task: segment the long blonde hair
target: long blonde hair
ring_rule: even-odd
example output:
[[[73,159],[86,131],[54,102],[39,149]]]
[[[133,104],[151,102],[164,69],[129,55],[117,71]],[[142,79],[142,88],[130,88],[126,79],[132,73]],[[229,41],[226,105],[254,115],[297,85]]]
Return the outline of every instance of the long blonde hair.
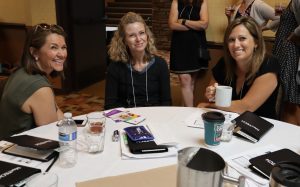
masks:
[[[263,62],[266,53],[265,44],[262,34],[262,30],[254,19],[250,17],[241,17],[234,20],[230,24],[227,28],[224,37],[224,56],[226,68],[226,76],[225,80],[228,84],[231,81],[233,76],[235,72],[234,71],[236,64],[230,53],[228,46],[228,42],[229,36],[234,28],[239,25],[243,25],[247,29],[254,39],[257,46],[254,50],[250,65],[249,71],[246,75],[246,79],[248,82],[248,84],[251,84],[254,79],[256,74],[260,67]]]
[[[148,42],[145,51],[144,61],[150,61],[156,51],[156,49],[153,35],[149,28],[146,24],[144,20],[139,14],[132,12],[128,12],[128,13],[124,15],[121,19],[119,24],[118,29],[114,34],[114,35],[109,46],[108,54],[109,54],[111,60],[116,61],[120,61],[125,63],[129,63],[131,56],[130,52],[128,48],[125,43],[125,26],[132,23],[138,22],[143,24],[144,25],[146,34],[148,38]]]

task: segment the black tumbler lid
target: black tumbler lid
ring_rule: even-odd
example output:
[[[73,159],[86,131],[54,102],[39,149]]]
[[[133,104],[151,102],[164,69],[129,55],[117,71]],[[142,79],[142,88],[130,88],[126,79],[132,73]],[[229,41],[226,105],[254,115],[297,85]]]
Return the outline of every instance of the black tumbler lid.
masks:
[[[300,186],[300,163],[292,162],[284,162],[282,163],[277,163],[273,168],[271,173],[271,177],[278,183],[282,185],[291,187]]]
[[[208,112],[207,112],[203,114],[202,115],[202,119],[206,121],[213,122],[224,122],[225,120],[224,114],[220,112],[212,111]]]

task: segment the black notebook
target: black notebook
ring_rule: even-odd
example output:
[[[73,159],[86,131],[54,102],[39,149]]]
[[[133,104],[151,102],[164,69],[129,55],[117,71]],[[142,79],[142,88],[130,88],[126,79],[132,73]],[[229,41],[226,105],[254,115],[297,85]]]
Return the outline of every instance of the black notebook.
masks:
[[[292,162],[296,162],[300,163],[300,155],[288,149],[280,149],[280,150],[269,153],[252,158],[249,161],[251,165],[250,168],[255,171],[263,175],[264,177],[269,178],[273,167],[276,163],[283,162],[287,162],[285,161]]]
[[[27,135],[22,135],[18,136],[13,136],[5,139],[5,141],[11,142],[20,145],[18,146],[28,147],[40,150],[48,150],[55,149],[59,147],[59,142],[57,141],[43,138]]]
[[[157,145],[154,140],[144,141],[133,141],[126,135],[127,136],[128,146],[131,153],[135,154],[139,154],[154,153],[167,152],[168,150],[167,146],[161,145]]]
[[[58,154],[59,153],[54,150],[55,149],[59,147],[59,142],[57,141],[43,138],[26,135],[22,135],[18,136],[15,136],[7,138],[4,140],[9,142],[14,143],[14,145],[3,150],[3,153],[21,157],[46,162],[50,160]]]
[[[236,121],[236,126],[233,133],[235,135],[246,139],[254,143],[259,141],[270,129],[274,127],[275,126],[271,123],[251,112],[247,111],[246,111],[232,121]]]
[[[30,159],[46,162],[50,160],[59,154],[59,153],[53,150],[40,150],[32,148],[20,146],[16,144],[13,145],[7,148],[2,151],[4,154],[8,154],[10,155],[17,156]]]
[[[37,173],[40,173],[41,171],[40,169],[34,168],[29,167],[15,164],[7,162],[0,161],[0,186],[12,186],[20,182]]]

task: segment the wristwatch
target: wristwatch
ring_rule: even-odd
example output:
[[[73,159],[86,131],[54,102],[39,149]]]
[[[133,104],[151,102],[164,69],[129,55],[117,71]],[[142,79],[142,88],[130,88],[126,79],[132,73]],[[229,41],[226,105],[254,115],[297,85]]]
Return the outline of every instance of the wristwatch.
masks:
[[[183,19],[181,24],[184,25],[185,25],[186,21],[186,19]]]

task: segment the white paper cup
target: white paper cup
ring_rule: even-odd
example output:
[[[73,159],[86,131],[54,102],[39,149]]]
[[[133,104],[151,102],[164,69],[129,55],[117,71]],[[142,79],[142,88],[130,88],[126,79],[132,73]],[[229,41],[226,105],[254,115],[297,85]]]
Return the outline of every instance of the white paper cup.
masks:
[[[228,86],[218,86],[216,87],[215,102],[216,106],[223,107],[229,107],[231,105],[232,93],[232,87]]]

